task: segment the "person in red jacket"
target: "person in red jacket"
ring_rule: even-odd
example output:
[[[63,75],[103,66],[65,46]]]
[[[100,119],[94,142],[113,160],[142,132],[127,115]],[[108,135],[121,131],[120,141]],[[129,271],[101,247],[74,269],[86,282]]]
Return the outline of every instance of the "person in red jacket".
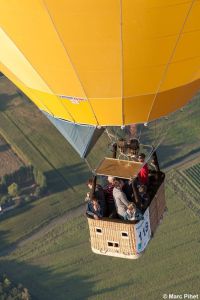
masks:
[[[139,183],[143,185],[147,185],[148,183],[148,179],[149,171],[147,163],[146,165],[145,163],[138,174],[138,179]],[[139,154],[138,161],[142,163],[146,162],[145,161],[145,155],[146,154],[143,153]]]

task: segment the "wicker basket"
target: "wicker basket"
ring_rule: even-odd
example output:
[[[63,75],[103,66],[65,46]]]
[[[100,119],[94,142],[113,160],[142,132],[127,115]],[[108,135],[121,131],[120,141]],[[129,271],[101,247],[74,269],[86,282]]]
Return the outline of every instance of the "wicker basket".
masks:
[[[122,220],[114,219],[104,218],[100,220],[96,220],[88,217],[88,221],[90,233],[91,247],[93,252],[98,254],[111,256],[132,259],[138,258],[142,254],[137,251],[136,242],[137,244],[136,238],[137,239],[135,228],[136,226],[136,222],[120,221]],[[149,211],[149,218],[152,235],[158,226],[161,218],[162,218],[166,207],[165,201],[164,186],[164,181],[159,188],[155,196],[152,200],[148,209]]]

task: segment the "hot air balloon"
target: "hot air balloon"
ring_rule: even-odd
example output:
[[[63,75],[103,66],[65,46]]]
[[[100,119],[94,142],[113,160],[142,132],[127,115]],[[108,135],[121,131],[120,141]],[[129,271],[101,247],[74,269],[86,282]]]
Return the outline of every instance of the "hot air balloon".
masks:
[[[87,156],[104,131],[110,128],[131,125],[134,132],[134,124],[149,123],[173,112],[185,105],[200,88],[200,25],[199,21],[200,9],[200,2],[193,0],[184,1],[180,0],[139,0],[95,0],[64,0],[60,1],[48,0],[21,1],[13,0],[7,1],[1,0],[0,5],[0,72],[4,73],[13,83],[28,96],[57,128],[83,158]],[[147,210],[143,223],[136,224],[107,220],[89,220],[92,248],[93,252],[128,258],[135,258],[144,250],[165,209],[164,192],[164,176],[157,165],[157,170],[163,177],[156,194]],[[118,147],[121,157],[105,158],[95,170],[96,174],[117,176],[126,178],[135,177],[142,165],[130,157],[131,147],[129,142],[124,141],[124,151],[117,141],[111,145]],[[148,157],[153,154],[157,161],[154,145]],[[112,232],[117,233],[113,237]]]

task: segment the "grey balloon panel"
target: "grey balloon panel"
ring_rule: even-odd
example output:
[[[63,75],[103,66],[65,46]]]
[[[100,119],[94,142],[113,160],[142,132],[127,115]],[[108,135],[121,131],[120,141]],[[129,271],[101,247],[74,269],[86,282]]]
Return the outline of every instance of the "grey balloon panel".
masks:
[[[43,111],[42,111],[45,115],[57,129],[65,138],[78,153],[82,158],[85,158],[89,153],[101,135],[104,131],[104,128],[99,129],[94,126],[76,124],[57,118],[56,118],[49,114]]]

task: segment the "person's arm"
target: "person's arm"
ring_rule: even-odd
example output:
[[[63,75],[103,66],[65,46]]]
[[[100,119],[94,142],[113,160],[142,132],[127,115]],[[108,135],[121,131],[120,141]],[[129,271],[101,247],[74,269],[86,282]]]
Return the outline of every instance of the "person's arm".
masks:
[[[96,205],[98,206],[94,206],[94,218],[99,217],[97,218],[102,218],[103,217],[102,210],[100,206],[101,205]]]
[[[120,198],[121,202],[122,202],[127,206],[131,203],[128,201],[126,196],[125,193],[121,192],[121,197]]]
[[[148,178],[149,172],[149,168],[147,164],[145,166],[145,174]]]
[[[96,213],[96,215],[100,218],[104,217],[103,216],[102,211],[100,208]]]
[[[94,217],[94,214],[91,210],[90,203],[88,203],[87,206],[86,210],[86,214],[90,215],[90,216]]]
[[[126,212],[124,216],[124,220],[129,220],[128,217],[128,213]]]

